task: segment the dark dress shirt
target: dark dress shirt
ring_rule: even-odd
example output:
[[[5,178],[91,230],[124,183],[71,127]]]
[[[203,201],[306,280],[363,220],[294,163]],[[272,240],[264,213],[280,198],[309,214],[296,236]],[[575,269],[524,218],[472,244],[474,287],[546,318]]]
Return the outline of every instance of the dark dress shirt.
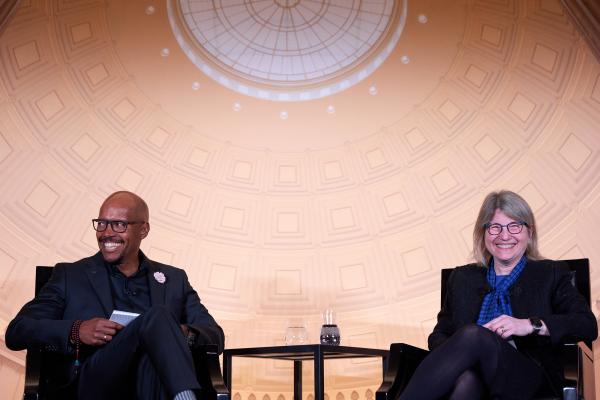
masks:
[[[145,260],[141,260],[139,269],[136,273],[128,277],[123,274],[116,266],[106,263],[110,281],[111,291],[114,304],[114,309],[117,310],[138,313],[142,313],[149,309],[151,305],[148,281],[148,269]]]

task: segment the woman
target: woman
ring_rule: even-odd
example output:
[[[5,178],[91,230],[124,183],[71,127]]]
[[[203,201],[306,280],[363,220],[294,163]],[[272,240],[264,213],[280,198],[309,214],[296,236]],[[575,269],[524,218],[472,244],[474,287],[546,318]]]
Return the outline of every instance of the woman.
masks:
[[[570,282],[568,268],[559,262],[541,259],[537,246],[537,231],[533,214],[525,200],[513,191],[492,192],[484,199],[474,229],[474,256],[478,263],[455,268],[449,279],[447,294],[436,325],[428,340],[431,352],[422,362],[399,399],[404,400],[449,398],[454,399],[529,399],[536,395],[560,393],[559,385],[563,378],[556,345],[567,340],[594,340],[597,336],[597,322],[587,303]]]

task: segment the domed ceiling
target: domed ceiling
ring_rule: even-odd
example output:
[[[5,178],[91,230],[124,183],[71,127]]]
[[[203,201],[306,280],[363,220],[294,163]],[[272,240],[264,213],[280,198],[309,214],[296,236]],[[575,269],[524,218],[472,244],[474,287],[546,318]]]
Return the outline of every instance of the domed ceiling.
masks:
[[[481,199],[488,191],[505,187],[521,193],[535,210],[544,257],[600,259],[594,227],[600,223],[600,67],[557,0],[409,0],[405,2],[337,0],[260,1],[90,0],[23,1],[0,38],[0,192],[0,265],[3,269],[0,316],[5,325],[31,296],[34,266],[85,257],[98,249],[89,221],[108,192],[130,189],[143,196],[151,207],[152,232],[142,246],[151,259],[184,267],[203,301],[226,330],[228,348],[280,344],[292,316],[306,321],[311,341],[316,339],[323,309],[332,306],[338,314],[343,344],[384,348],[397,341],[423,345],[439,310],[439,268],[468,262],[472,228]],[[297,47],[279,46],[279,37],[301,37],[285,30],[291,27],[302,28],[305,46],[318,52],[341,45],[354,33],[371,46],[330,71],[331,58],[302,72],[248,62],[245,73],[240,64],[246,51],[267,58],[267,42],[272,53]],[[276,390],[290,400],[290,365],[236,366],[234,399],[272,399]],[[373,398],[373,387],[381,381],[381,363],[359,362],[327,369],[330,399]],[[4,361],[0,381],[7,382],[0,397],[8,398],[21,390],[23,357],[0,347]],[[222,83],[226,81],[269,92],[264,98],[251,96]],[[212,35],[213,48],[196,39],[227,26],[237,29],[228,36]],[[325,20],[333,19],[328,43],[313,43],[307,36],[323,34]],[[314,92],[316,97],[302,101],[276,101],[286,91],[291,96]],[[362,79],[335,93],[335,85],[354,76]],[[597,305],[600,277],[592,276],[592,297]],[[260,21],[251,44],[249,19]],[[243,45],[239,53],[226,47],[233,38]],[[318,91],[330,87],[332,93],[318,98]],[[301,15],[314,24],[296,24]]]
[[[169,0],[166,7],[142,6],[126,2],[111,2],[108,11],[111,33],[120,62],[139,88],[162,109],[200,134],[250,149],[291,152],[332,148],[376,133],[384,126],[391,126],[425,100],[438,85],[457,54],[464,29],[466,10],[463,0],[458,1],[451,9],[439,6],[439,1],[410,2],[406,1],[233,1]],[[368,110],[368,117],[357,110]]]
[[[399,39],[406,19],[406,1],[385,0],[381,1],[307,1],[297,0],[247,1],[169,0],[168,5],[170,22],[179,44],[191,61],[207,75],[219,83],[242,94],[264,99],[283,101],[309,100],[327,96],[348,88],[369,76],[391,53]]]

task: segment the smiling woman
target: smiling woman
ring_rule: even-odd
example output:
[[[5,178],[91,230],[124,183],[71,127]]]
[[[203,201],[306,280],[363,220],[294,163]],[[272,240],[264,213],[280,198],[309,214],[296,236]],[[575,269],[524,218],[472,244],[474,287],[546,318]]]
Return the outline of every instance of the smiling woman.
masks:
[[[563,380],[560,353],[556,351],[555,345],[567,339],[594,340],[597,336],[597,324],[588,304],[571,283],[568,271],[562,263],[541,259],[537,247],[537,231],[532,209],[522,197],[511,191],[491,192],[483,201],[473,232],[474,255],[478,263],[455,268],[447,283],[447,292],[435,327],[428,339],[431,352],[420,364],[400,399],[435,399],[445,397],[457,399],[502,398],[530,399],[536,396],[559,395]]]
[[[474,244],[473,257],[482,265],[487,265],[492,256],[495,266],[501,270],[496,271],[502,275],[508,274],[524,254],[533,261],[541,258],[538,248],[537,229],[533,212],[527,202],[519,195],[510,191],[491,192],[484,200],[477,218],[473,235]],[[512,233],[507,225],[516,223],[521,229],[515,229]],[[497,224],[503,225],[497,231]]]
[[[530,238],[530,231],[526,223],[514,219],[508,216],[498,208],[490,222],[486,224],[485,246],[494,259],[494,265],[498,275],[508,275],[516,265],[525,252]]]

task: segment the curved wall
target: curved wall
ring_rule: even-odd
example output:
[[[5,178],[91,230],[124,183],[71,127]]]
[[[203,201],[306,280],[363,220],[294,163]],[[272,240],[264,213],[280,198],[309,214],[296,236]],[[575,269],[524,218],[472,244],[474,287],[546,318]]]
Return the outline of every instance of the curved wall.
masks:
[[[33,291],[34,266],[81,258],[97,250],[90,222],[106,194],[121,189],[136,191],[150,203],[152,229],[142,248],[154,259],[184,267],[202,299],[226,330],[228,347],[282,344],[286,326],[299,320],[308,325],[310,341],[317,341],[321,310],[331,305],[337,312],[344,344],[384,348],[396,340],[423,346],[439,308],[439,269],[469,262],[470,237],[478,206],[487,192],[505,187],[520,192],[532,205],[539,223],[541,250],[548,258],[591,258],[594,311],[600,283],[595,268],[600,259],[596,236],[600,206],[600,67],[556,0],[490,1],[409,1],[407,25],[395,51],[370,78],[343,92],[313,102],[283,104],[240,97],[203,76],[179,49],[168,23],[165,2],[105,0],[91,1],[24,1],[0,37],[0,322],[3,329]],[[239,363],[234,376],[236,399],[290,398],[291,365],[277,362]],[[378,362],[356,361],[332,364],[327,377],[328,398],[372,398],[380,375]],[[1,347],[0,357],[1,398],[20,398],[24,355]],[[417,21],[420,13],[429,16],[426,24]],[[311,371],[307,370],[305,388],[311,385]]]

